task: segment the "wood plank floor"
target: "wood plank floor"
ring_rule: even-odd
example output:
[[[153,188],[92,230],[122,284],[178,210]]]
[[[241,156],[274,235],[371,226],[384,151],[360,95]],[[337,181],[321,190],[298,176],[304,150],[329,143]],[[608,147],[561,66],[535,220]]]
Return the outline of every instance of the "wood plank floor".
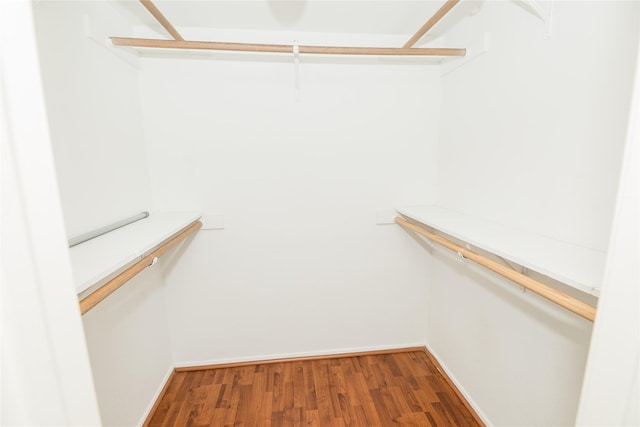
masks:
[[[423,351],[275,363],[175,373],[155,411],[147,421],[148,426],[244,426],[251,427],[304,426],[475,426],[479,425]]]

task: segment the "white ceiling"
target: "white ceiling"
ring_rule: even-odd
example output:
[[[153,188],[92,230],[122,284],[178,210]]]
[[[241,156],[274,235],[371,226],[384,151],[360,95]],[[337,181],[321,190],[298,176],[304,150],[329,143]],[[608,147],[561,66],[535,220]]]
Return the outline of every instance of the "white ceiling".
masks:
[[[155,0],[154,4],[176,28],[185,27],[194,27],[220,29],[275,31],[296,31],[330,33],[397,34],[412,35],[444,4],[445,0],[397,0],[393,1],[363,0],[338,1],[334,0],[199,0]],[[462,0],[430,33],[431,37],[437,36],[461,19],[477,10],[482,2],[478,0]],[[133,16],[135,21],[163,33],[164,31],[147,10],[136,0],[116,0],[117,5]]]

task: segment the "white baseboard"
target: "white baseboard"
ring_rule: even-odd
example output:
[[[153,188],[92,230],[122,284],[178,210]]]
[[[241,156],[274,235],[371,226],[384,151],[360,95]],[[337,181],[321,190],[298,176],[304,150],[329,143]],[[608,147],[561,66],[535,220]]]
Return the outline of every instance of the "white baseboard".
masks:
[[[331,356],[345,354],[373,352],[379,351],[400,350],[417,347],[426,348],[438,362],[447,375],[487,427],[492,426],[488,418],[474,401],[454,375],[451,372],[436,352],[423,343],[410,343],[401,345],[379,346],[355,347],[321,351],[298,352],[277,354],[248,356],[232,358],[219,358],[186,362],[177,362],[170,366],[167,372],[159,385],[157,390],[140,420],[137,427],[142,427],[175,369],[193,367],[236,363],[257,362],[281,359],[292,359],[297,358]]]
[[[278,354],[249,356],[241,357],[219,359],[210,359],[187,362],[177,362],[169,367],[141,418],[137,426],[142,427],[157,401],[175,369],[181,368],[236,363],[268,361],[270,360],[281,359],[321,356],[327,356],[352,353],[397,350],[414,347],[425,347],[424,343],[410,343],[412,344],[384,346],[358,347],[343,349],[320,351],[301,352]]]
[[[159,398],[165,386],[176,368],[174,366],[170,366],[168,370],[161,381],[157,390],[151,400],[148,406],[144,412],[137,426],[142,427],[148,416],[150,415],[151,411]]]
[[[493,425],[488,418],[467,392],[455,376],[451,372],[436,352],[431,349],[427,344],[425,346],[428,352],[437,360],[441,367],[444,371],[451,381],[463,396],[479,417],[484,423],[487,427],[491,427]]]
[[[280,359],[299,358],[320,356],[318,357],[353,353],[382,351],[393,350],[399,350],[414,347],[425,347],[424,342],[418,343],[411,343],[399,345],[357,347],[318,351],[299,352],[275,354],[256,355],[231,358],[218,358],[194,361],[183,361],[175,363],[175,368],[180,368],[228,364],[233,363],[256,362],[266,361]]]

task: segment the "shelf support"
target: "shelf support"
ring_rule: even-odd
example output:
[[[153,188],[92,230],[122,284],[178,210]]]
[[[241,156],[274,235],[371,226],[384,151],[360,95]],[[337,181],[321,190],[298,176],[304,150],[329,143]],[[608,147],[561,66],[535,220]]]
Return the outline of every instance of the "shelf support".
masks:
[[[458,0],[447,0],[445,4],[417,31],[405,44],[402,48],[410,48],[421,38],[434,26],[460,1]]]
[[[499,263],[478,254],[431,232],[420,226],[411,223],[397,216],[395,222],[405,228],[421,235],[455,252],[468,259],[473,261],[527,289],[592,322],[595,320],[596,308],[520,273],[502,265]]]
[[[153,16],[165,29],[175,40],[183,41],[184,39],[168,20],[160,11],[151,0],[140,0],[140,2]]]

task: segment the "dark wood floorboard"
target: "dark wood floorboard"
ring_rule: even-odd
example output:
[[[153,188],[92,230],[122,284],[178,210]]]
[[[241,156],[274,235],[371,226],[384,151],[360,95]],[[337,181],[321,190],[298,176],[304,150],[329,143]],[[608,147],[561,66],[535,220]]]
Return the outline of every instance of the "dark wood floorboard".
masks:
[[[149,427],[180,426],[220,426],[273,427],[298,426],[339,427],[346,426],[379,427],[394,426],[479,426],[474,417],[464,405],[423,351],[275,363],[175,373],[165,393],[148,422]]]

